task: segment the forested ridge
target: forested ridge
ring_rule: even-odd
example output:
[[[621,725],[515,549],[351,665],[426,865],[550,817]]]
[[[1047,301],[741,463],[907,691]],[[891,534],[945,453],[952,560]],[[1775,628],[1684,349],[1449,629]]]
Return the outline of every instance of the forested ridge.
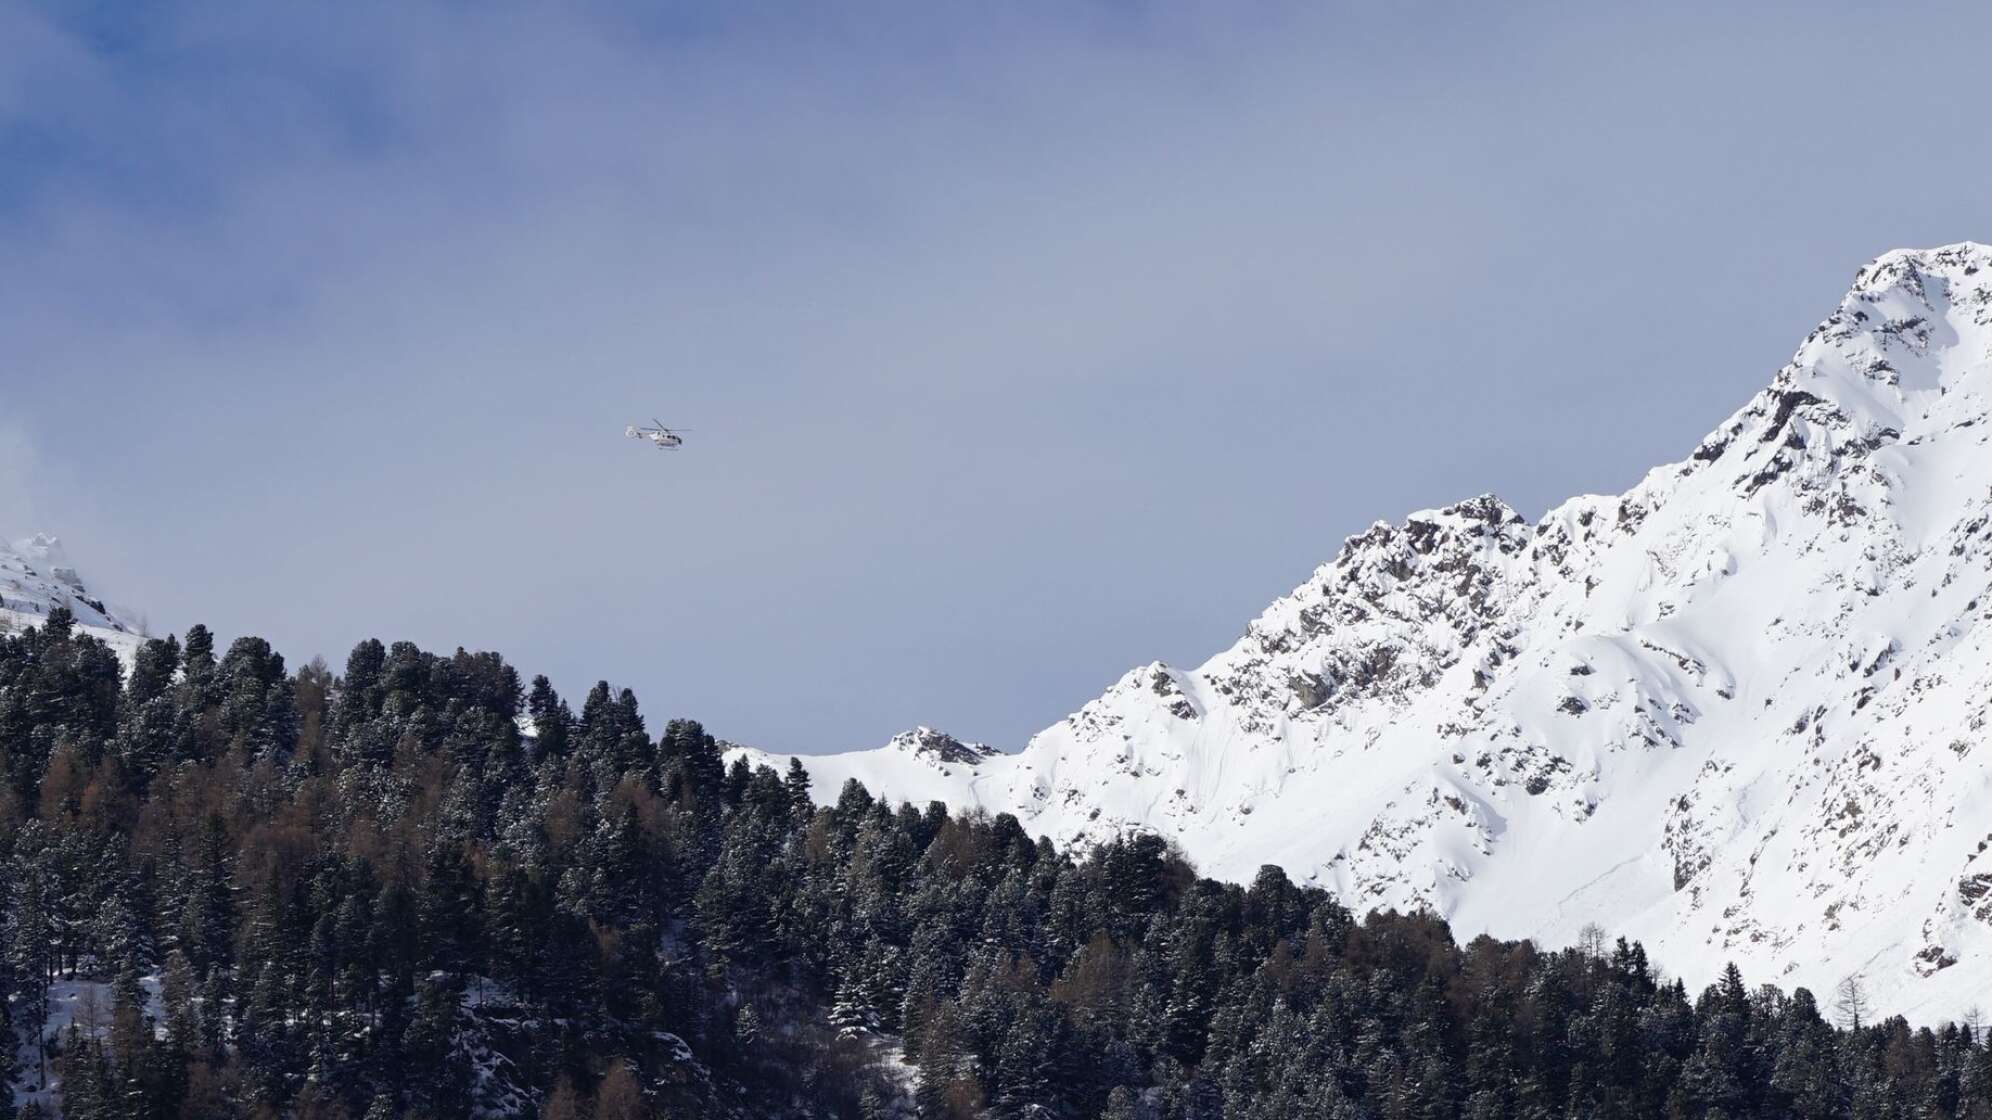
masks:
[[[631,692],[597,684],[575,711],[540,677],[528,684],[497,655],[362,642],[337,674],[317,662],[292,671],[264,640],[242,637],[220,654],[205,628],[144,644],[129,671],[59,610],[40,627],[0,638],[1,1006],[19,1047],[0,1047],[0,1113],[87,1120],[186,1117],[823,1117],[1241,1118],[1992,1117],[1992,1055],[1976,1025],[1864,1021],[1851,991],[1829,1012],[1808,992],[1749,986],[1733,969],[1700,993],[1661,977],[1634,943],[1551,951],[1481,937],[1463,946],[1431,915],[1359,915],[1269,866],[1248,888],[1201,878],[1154,837],[1133,836],[1078,856],[1027,836],[1015,819],[883,803],[852,783],[829,809],[812,806],[806,772],[723,766],[720,745],[695,722],[674,719],[652,734]]]

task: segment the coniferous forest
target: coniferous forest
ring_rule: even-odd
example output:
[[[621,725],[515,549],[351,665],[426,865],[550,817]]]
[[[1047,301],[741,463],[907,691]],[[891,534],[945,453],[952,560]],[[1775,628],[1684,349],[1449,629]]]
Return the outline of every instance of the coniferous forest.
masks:
[[[541,678],[528,683],[498,656],[363,642],[338,673],[317,662],[295,670],[256,637],[219,650],[205,628],[143,645],[130,672],[59,610],[43,626],[0,638],[0,897],[5,913],[0,1002],[18,1047],[0,1047],[0,1113],[82,1120],[255,1117],[341,1118],[937,1117],[1285,1120],[1289,1118],[1992,1117],[1992,1052],[1977,1025],[1867,1021],[1856,990],[1830,997],[1749,985],[1734,969],[1698,993],[1661,976],[1638,945],[1600,940],[1559,952],[1483,938],[1462,945],[1431,915],[1359,915],[1269,866],[1248,888],[1202,879],[1155,838],[1134,837],[1079,855],[1032,840],[1015,821],[881,802],[854,784],[814,809],[805,772],[726,767],[715,739],[687,719],[649,727],[632,693],[597,684],[575,709]]]

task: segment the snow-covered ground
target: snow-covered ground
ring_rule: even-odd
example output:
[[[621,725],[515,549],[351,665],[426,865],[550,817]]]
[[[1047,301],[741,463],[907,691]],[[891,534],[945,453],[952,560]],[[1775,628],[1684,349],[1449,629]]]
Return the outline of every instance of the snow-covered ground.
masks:
[[[17,1033],[19,1076],[12,1090],[16,1109],[33,1100],[51,1108],[59,1107],[60,1079],[57,1074],[57,1057],[73,1024],[88,1037],[104,1038],[110,1034],[115,997],[111,982],[65,977],[50,986],[49,1017],[44,1021],[40,1042],[24,1028]],[[146,1012],[156,1024],[164,1019],[160,1003],[161,979],[157,974],[140,977],[140,984],[146,995]],[[47,1067],[42,1069],[42,1045],[46,1045]]]
[[[1273,862],[1361,907],[1434,907],[1465,937],[1482,931],[1567,944],[1587,922],[1645,940],[1660,965],[1699,984],[1733,958],[1750,978],[1824,991],[1857,974],[1879,1007],[1927,1021],[1992,999],[1992,741],[1992,302],[1992,248],[1966,244],[1879,257],[1768,386],[1681,461],[1657,468],[1625,495],[1574,497],[1532,524],[1491,495],[1371,527],[1249,625],[1237,643],[1193,670],[1144,665],[1013,754],[939,751],[924,729],[877,750],[802,758],[825,802],[852,776],[887,796],[1014,812],[1032,832],[1081,845],[1135,827],[1173,837],[1206,873],[1241,880]]]

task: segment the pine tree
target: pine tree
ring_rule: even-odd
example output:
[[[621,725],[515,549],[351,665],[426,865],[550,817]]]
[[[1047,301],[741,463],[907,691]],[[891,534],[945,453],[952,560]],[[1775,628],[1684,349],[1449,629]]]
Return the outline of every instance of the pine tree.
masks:
[[[50,917],[45,873],[31,863],[19,868],[13,878],[16,886],[7,928],[9,970],[17,986],[19,1004],[28,1029],[34,1033],[37,1067],[35,1086],[46,1086],[49,1076],[46,1027],[51,1011],[50,990],[55,974],[54,933]]]
[[[184,893],[177,942],[200,975],[217,968],[227,968],[233,964],[233,934],[236,918],[235,894],[232,879],[232,858],[225,824],[219,814],[209,814],[204,821],[199,852]]]
[[[421,939],[429,946],[428,967],[448,972],[459,986],[480,961],[479,892],[466,853],[458,842],[442,842],[432,847],[427,864],[427,873],[419,904]]]
[[[152,639],[142,643],[134,655],[132,668],[125,684],[125,702],[130,707],[141,707],[166,695],[180,666],[181,650],[177,639],[169,635],[162,639]]]
[[[811,811],[812,805],[809,795],[811,782],[808,774],[799,759],[792,757],[789,761],[783,784],[792,806],[797,813],[806,815]]]

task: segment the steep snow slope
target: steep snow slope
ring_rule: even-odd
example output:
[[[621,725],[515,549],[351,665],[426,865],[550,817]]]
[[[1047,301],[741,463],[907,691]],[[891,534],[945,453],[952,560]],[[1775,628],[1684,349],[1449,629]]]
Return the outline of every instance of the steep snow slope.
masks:
[[[1656,469],[1625,495],[1572,498],[1532,525],[1491,495],[1373,526],[1253,622],[1234,645],[1192,671],[1147,664],[1014,753],[937,764],[899,741],[879,751],[804,758],[825,801],[852,775],[889,795],[1014,812],[1033,832],[1083,844],[1134,827],[1174,837],[1206,873],[1242,880],[1272,862],[1363,907],[1434,907],[1458,930],[1568,942],[1589,921],[1646,940],[1660,963],[1698,983],[1732,958],[1753,978],[1824,990],[1858,974],[1879,1006],[1926,1019],[1987,1000],[1992,960],[1992,446],[1992,248],[1966,244],[1879,257],[1767,387],[1682,461]]]
[[[85,631],[106,641],[126,661],[143,639],[145,625],[134,613],[108,604],[89,591],[57,538],[38,534],[10,543],[0,539],[0,629],[39,626],[53,607],[67,606]]]

